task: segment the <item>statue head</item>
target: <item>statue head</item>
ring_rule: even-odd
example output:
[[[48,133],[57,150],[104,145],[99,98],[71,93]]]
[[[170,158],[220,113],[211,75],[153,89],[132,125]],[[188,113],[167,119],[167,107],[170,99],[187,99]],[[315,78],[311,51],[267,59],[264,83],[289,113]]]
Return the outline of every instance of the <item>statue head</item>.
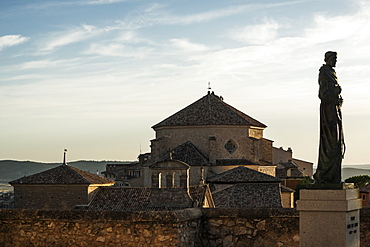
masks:
[[[324,62],[325,60],[326,64],[332,67],[335,67],[336,66],[337,58],[337,52],[331,51],[329,51],[325,53],[325,57]]]

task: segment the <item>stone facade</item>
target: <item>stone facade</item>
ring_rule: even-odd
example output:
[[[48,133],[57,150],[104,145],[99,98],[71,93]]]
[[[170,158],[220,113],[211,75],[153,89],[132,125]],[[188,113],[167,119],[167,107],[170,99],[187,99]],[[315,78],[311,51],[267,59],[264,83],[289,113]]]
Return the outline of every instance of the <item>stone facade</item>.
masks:
[[[14,186],[15,202],[15,208],[32,209],[61,209],[59,210],[73,209],[77,205],[84,204],[88,203],[88,185],[18,185]]]
[[[246,159],[258,164],[261,158],[262,159],[272,163],[272,142],[262,138],[258,139],[254,138],[250,138],[249,133],[250,126],[215,126],[206,125],[202,126],[177,126],[163,127],[156,129],[156,139],[151,141],[151,153],[154,160],[159,159],[160,155],[166,152],[170,149],[190,140],[205,156],[209,158],[209,163],[216,163],[216,159]],[[236,147],[235,151],[231,153],[225,148],[226,143],[231,140]]]
[[[95,194],[97,189],[101,186],[110,186],[114,184],[96,184],[92,185],[82,184],[70,184],[66,185],[50,184],[23,184],[25,185],[18,184],[14,186],[14,208],[21,209],[46,209],[65,210],[69,210],[74,209],[76,205],[85,205],[89,203]]]
[[[46,209],[65,210],[72,209],[77,205],[88,204],[98,188],[104,186],[110,186],[114,185],[115,181],[66,165],[64,158],[64,163],[61,165],[51,169],[38,173],[29,176],[25,176],[10,182],[9,182],[14,188],[14,207],[20,209]]]

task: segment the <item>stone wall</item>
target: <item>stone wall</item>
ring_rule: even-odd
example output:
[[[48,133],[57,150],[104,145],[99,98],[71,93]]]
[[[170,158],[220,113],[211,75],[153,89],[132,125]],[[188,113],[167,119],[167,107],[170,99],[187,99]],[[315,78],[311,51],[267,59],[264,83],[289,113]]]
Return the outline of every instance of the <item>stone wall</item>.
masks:
[[[0,246],[109,246],[194,246],[207,247],[211,246],[260,247],[270,246],[277,247],[299,247],[299,213],[294,209],[220,209],[210,208],[208,209],[188,209],[169,212],[132,212],[102,211],[98,212],[88,211],[56,211],[34,210],[0,210]],[[361,212],[361,222],[360,229],[361,247],[370,246],[370,208],[363,208]]]
[[[10,210],[0,210],[0,246],[90,246],[130,246],[134,247],[141,246],[181,246],[186,247],[197,246],[198,233],[200,218],[202,214],[199,209],[187,209],[174,212],[127,212],[105,211],[96,212],[92,211],[72,211]]]
[[[247,246],[259,247],[272,246],[286,246],[288,247],[299,246],[299,220],[298,213],[293,209],[207,209],[203,209],[202,226],[201,235],[200,235],[202,246],[219,246],[228,247],[234,246],[238,247]]]
[[[287,161],[292,160],[292,157],[293,153],[291,148],[289,148],[286,150],[283,149],[283,147],[277,148],[278,147],[273,147],[272,151],[273,153],[273,164],[276,164],[280,162],[289,162]]]
[[[370,208],[368,207],[364,208],[362,208],[360,212],[360,246],[363,247],[369,247],[370,245]]]
[[[265,161],[272,163],[273,162],[272,145],[273,141],[263,138],[261,140],[261,155],[260,160],[261,158],[264,162]]]

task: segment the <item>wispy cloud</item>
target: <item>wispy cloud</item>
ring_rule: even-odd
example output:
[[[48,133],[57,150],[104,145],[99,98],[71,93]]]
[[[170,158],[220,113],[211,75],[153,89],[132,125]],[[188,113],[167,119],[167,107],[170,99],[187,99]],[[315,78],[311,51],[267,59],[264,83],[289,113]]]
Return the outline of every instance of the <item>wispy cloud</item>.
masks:
[[[144,58],[145,56],[151,52],[151,48],[141,47],[128,46],[121,43],[103,43],[99,44],[97,43],[93,43],[95,44],[91,44],[88,50],[84,52],[84,54],[97,55],[105,56],[122,57]]]
[[[259,4],[239,5],[223,8],[187,15],[174,15],[166,10],[166,6],[159,4],[153,4],[143,10],[138,11],[134,11],[127,15],[124,20],[116,20],[114,24],[101,27],[86,24],[61,31],[49,33],[46,38],[41,49],[44,52],[49,52],[61,47],[93,38],[103,33],[110,32],[116,30],[126,30],[131,31],[157,25],[187,25],[205,22],[238,14],[262,8],[271,8],[289,4],[295,4],[300,2],[285,2],[277,4]],[[249,40],[253,42],[262,42],[268,39],[272,39],[274,36],[278,27],[276,23],[270,21],[258,26],[252,27],[247,27],[241,32],[239,36],[235,36],[236,39],[243,40]],[[92,1],[79,1],[80,4],[103,4],[116,2],[121,0],[96,0]],[[118,45],[115,45],[115,50],[118,49]],[[126,36],[133,41],[132,37]]]
[[[110,4],[120,2],[124,2],[128,0],[87,0],[85,1],[79,1],[78,3],[82,5],[97,5]]]
[[[178,24],[188,24],[199,23],[213,20],[230,16],[242,13],[245,13],[258,10],[258,9],[271,8],[279,7],[288,5],[292,5],[302,3],[302,1],[288,1],[284,2],[269,4],[256,4],[236,5],[229,7],[218,9],[213,10],[191,15],[172,17],[168,17],[167,20],[169,23]]]
[[[202,44],[191,43],[188,39],[171,39],[170,41],[173,46],[178,49],[185,52],[199,52],[208,51],[209,49],[206,45]]]
[[[235,5],[228,7],[219,8],[197,13],[185,15],[177,15],[166,9],[166,5],[156,4],[151,5],[143,11],[138,12],[134,12],[124,20],[118,21],[122,27],[141,28],[156,25],[188,25],[207,22],[239,14],[246,13],[259,10],[260,9],[281,7],[283,6],[290,5],[299,4],[306,1],[289,1],[285,2],[269,4],[255,4]]]
[[[29,37],[24,37],[21,35],[6,35],[4,36],[0,36],[0,51],[6,47],[8,47],[20,44],[25,42],[29,40]]]
[[[23,63],[19,65],[17,65],[18,68],[23,70],[30,69],[41,69],[59,66],[63,65],[63,67],[66,66],[72,66],[74,62],[78,61],[80,59],[76,58],[75,59],[59,60],[49,60],[51,59],[32,61]]]
[[[93,5],[104,5],[111,4],[129,1],[127,0],[82,0],[78,1],[65,1],[45,2],[43,3],[39,2],[35,3],[31,3],[25,6],[25,8],[33,10],[38,9],[44,9],[60,7],[66,6],[66,7],[70,6],[74,6]]]
[[[67,30],[58,32],[54,32],[48,35],[44,44],[42,51],[51,51],[57,48],[78,42],[97,36],[106,31],[106,30],[98,28],[94,26],[90,25],[80,25],[82,26],[72,28]]]
[[[241,42],[249,44],[263,44],[276,38],[278,31],[280,25],[275,21],[273,20],[265,20],[264,22],[260,24],[252,25],[241,28],[236,29],[232,31],[231,36],[234,39]]]

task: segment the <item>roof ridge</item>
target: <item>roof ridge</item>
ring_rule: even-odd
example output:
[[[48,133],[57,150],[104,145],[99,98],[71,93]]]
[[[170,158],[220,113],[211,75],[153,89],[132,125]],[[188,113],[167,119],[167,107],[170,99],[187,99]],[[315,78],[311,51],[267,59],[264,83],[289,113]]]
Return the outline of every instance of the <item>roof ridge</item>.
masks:
[[[101,184],[114,183],[114,181],[79,169],[72,166],[62,164],[56,167],[34,174],[17,179],[9,182],[11,184]]]
[[[207,95],[202,97],[202,98],[199,99],[187,106],[186,106],[180,110],[174,113],[160,122],[152,126],[152,128],[156,128],[158,126],[162,123],[174,116],[182,111],[183,111],[189,107],[194,105],[195,104],[199,102],[204,98],[208,96],[208,93]]]
[[[186,126],[209,125],[236,125],[253,126],[263,128],[267,127],[267,126],[255,119],[251,117],[221,100],[219,96],[215,95],[213,92],[209,93],[196,101],[185,107],[151,127],[154,129],[164,126]]]
[[[87,172],[71,166],[70,167],[67,163],[66,165],[67,167],[72,170],[76,173],[84,180],[88,183],[91,183],[91,181],[84,177],[80,172],[80,171],[84,172],[88,173]],[[94,173],[93,175],[95,175]]]
[[[208,159],[195,145],[190,141],[186,141],[188,142],[189,142],[189,143],[200,156],[208,161]]]

